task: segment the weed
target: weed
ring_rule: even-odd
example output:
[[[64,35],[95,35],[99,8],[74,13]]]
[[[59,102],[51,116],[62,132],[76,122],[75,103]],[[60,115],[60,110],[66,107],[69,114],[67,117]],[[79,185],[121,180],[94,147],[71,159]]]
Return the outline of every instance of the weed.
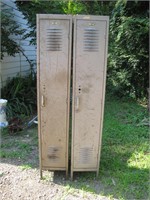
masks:
[[[18,167],[22,170],[27,170],[32,168],[32,166],[27,164],[25,165],[20,166]]]
[[[49,173],[48,171],[46,172],[44,172],[44,177],[43,175],[42,179],[44,182],[49,182],[53,181],[53,173]]]
[[[1,178],[4,174],[5,173],[1,173],[0,171],[0,176]]]
[[[12,152],[2,151],[0,153],[0,157],[3,158],[20,158],[20,153],[15,151],[14,152],[10,151]]]
[[[15,77],[10,80],[8,80],[6,86],[3,88],[2,89],[1,93],[2,97],[8,100],[7,109],[7,115],[8,119],[19,116],[20,117],[21,115],[26,116],[28,116],[36,112],[36,95],[36,74],[29,74],[29,75],[25,77],[21,77],[19,76]]]
[[[95,190],[93,188],[86,184],[83,185],[79,187],[81,187],[81,190],[92,193],[95,193]]]

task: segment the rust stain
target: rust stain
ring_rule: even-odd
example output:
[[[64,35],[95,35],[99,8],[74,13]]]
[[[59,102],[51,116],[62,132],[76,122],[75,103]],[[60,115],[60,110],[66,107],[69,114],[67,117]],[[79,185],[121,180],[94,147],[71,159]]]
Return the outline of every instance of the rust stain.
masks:
[[[82,87],[82,92],[87,93],[89,93],[90,89],[87,87],[83,88]]]
[[[56,156],[56,154],[50,154],[52,155],[48,154],[47,156],[49,159],[53,159],[54,160],[59,158],[60,157]]]
[[[60,83],[61,84],[66,82],[67,73],[66,70],[62,70],[64,71],[57,72],[56,76],[55,77],[59,84]]]
[[[58,148],[54,148],[50,151],[52,152],[49,152],[47,156],[49,159],[53,159],[54,160],[59,158],[57,154],[59,154],[57,152],[59,151]]]

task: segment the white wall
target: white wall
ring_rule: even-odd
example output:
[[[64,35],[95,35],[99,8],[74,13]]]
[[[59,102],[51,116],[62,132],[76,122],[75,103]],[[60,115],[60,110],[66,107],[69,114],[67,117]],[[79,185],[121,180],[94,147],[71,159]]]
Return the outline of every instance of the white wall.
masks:
[[[0,87],[2,87],[5,85],[8,78],[11,78],[17,75],[17,74],[24,75],[28,74],[30,71],[30,66],[25,57],[22,53],[19,53],[14,56],[16,57],[10,56],[9,57],[6,53],[2,61],[1,62],[1,70],[0,74],[1,78],[1,83]],[[12,13],[12,17],[17,21],[18,25],[20,25],[21,28],[26,29],[26,33],[28,33],[30,29],[29,28],[25,19],[23,19],[24,17],[22,13],[18,11],[18,10],[14,2],[14,0],[1,0],[1,9],[4,9],[6,13],[7,12]],[[16,42],[20,44],[20,45],[23,49],[25,54],[28,58],[29,60],[33,60],[34,64],[35,62],[34,68],[36,71],[36,47],[32,45],[29,44],[30,38],[28,38],[24,40],[20,37],[12,35],[11,38],[13,38]]]

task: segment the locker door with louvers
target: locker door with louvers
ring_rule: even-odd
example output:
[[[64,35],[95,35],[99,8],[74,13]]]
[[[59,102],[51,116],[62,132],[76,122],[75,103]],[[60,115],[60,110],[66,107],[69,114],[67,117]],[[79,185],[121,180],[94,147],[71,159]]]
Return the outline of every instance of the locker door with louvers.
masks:
[[[99,169],[99,165],[100,151],[102,131],[103,119],[104,102],[105,90],[106,68],[107,51],[108,29],[108,17],[96,16],[76,16],[74,20],[74,43],[73,78],[73,92],[72,125],[72,141],[71,176],[73,176],[73,171],[96,171],[98,176]]]
[[[50,15],[39,14],[37,17],[37,49],[38,74],[38,107],[39,137],[40,157],[40,161],[41,177],[42,175],[42,169],[57,170],[64,170],[68,171],[68,144],[69,110],[70,88],[70,62],[71,42],[72,20],[72,16],[56,15]]]

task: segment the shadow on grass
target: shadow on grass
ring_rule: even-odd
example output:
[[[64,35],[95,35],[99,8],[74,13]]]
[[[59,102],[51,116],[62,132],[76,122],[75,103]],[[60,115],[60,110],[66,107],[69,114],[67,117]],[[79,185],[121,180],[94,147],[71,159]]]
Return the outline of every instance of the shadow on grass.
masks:
[[[125,199],[139,199],[146,200],[149,198],[148,193],[149,170],[148,167],[148,154],[149,142],[148,127],[142,126],[137,126],[143,118],[148,116],[147,110],[142,106],[133,101],[127,102],[121,102],[117,100],[106,101],[103,136],[102,145],[101,159],[100,166],[100,173],[98,178],[96,178],[96,174],[93,172],[88,172],[74,173],[74,181],[72,182],[69,180],[64,183],[63,179],[58,172],[55,173],[54,182],[58,184],[62,184],[68,188],[69,186],[71,193],[73,189],[77,189],[95,194],[98,194],[114,198]]]
[[[147,169],[140,169],[133,167],[128,166],[128,161],[131,155],[128,154],[129,157],[121,153],[117,154],[115,153],[115,156],[111,158],[108,161],[102,154],[100,169],[100,173],[98,177],[99,178],[96,178],[96,174],[93,172],[78,172],[74,173],[74,179],[73,181],[69,180],[64,181],[65,173],[61,172],[55,172],[54,180],[54,183],[58,184],[63,185],[70,188],[70,189],[72,193],[71,189],[75,189],[80,190],[84,192],[89,192],[94,194],[106,196],[118,199],[138,199],[147,200],[148,198],[148,192],[149,170]],[[110,156],[114,153],[114,152],[110,151]],[[126,156],[126,160],[121,158],[125,157]]]

